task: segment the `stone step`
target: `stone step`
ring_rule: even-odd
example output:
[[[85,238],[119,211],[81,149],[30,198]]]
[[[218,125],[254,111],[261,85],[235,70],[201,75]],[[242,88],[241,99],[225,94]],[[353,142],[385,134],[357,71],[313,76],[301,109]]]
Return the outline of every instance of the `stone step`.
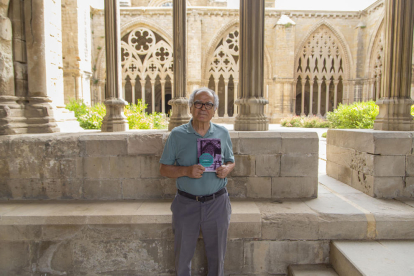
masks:
[[[314,265],[293,265],[289,266],[288,272],[288,276],[338,276],[338,275],[332,267],[328,265],[322,264],[318,264]]]
[[[387,276],[391,275],[406,276],[414,275],[414,264],[413,260],[414,250],[414,241],[333,241],[330,247],[330,260],[335,270],[342,276]]]

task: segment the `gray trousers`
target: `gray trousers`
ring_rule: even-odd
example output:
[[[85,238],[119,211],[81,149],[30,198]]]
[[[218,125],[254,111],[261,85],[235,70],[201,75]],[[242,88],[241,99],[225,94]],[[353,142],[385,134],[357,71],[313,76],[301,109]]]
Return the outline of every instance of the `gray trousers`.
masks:
[[[224,261],[226,249],[227,235],[230,220],[231,210],[230,200],[227,193],[226,193],[212,200],[202,203],[177,194],[173,201],[171,208],[173,215],[173,229],[175,237],[174,245],[176,274],[179,276],[191,276],[191,261],[193,257],[201,228],[208,262],[208,276],[220,276],[224,275]]]

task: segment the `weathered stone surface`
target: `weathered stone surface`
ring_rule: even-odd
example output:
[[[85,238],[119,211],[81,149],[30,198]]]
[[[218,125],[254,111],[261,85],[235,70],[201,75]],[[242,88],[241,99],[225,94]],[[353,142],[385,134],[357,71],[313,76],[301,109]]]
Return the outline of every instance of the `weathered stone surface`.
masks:
[[[281,156],[279,155],[258,155],[256,158],[256,175],[259,176],[279,176],[280,172],[280,166],[281,166],[280,162]]]
[[[394,198],[403,197],[404,192],[405,182],[403,177],[375,177],[374,180],[374,196],[380,198]]]
[[[315,133],[305,132],[300,132],[296,133],[292,132],[282,132],[281,134],[282,142],[282,146],[281,151],[284,155],[286,153],[290,154],[297,153],[304,154],[313,153],[317,154],[319,149],[319,141],[316,131]]]
[[[160,166],[159,159],[160,161],[160,156],[144,156],[142,157],[141,158],[141,177],[144,178],[160,178],[161,176],[159,170]]]
[[[271,198],[271,190],[272,186],[270,177],[249,177],[248,176],[246,185],[247,189],[247,197],[250,198]]]
[[[318,154],[308,154],[304,155],[294,154],[283,154],[281,158],[281,171],[280,176],[284,177],[285,176],[317,176],[318,172]]]
[[[405,176],[405,156],[384,156],[372,155],[368,154],[366,157],[366,165],[369,169],[368,170],[370,175],[377,176]]]
[[[240,153],[243,154],[257,155],[260,154],[277,154],[281,152],[281,137],[280,133],[276,132],[251,132],[247,131],[245,132],[239,132],[240,142]]]
[[[132,179],[126,179],[122,181],[122,190],[124,199],[145,199],[164,198],[164,191],[162,183],[162,179],[138,179],[140,180]]]
[[[374,177],[367,175],[362,172],[357,172],[359,171],[352,170],[352,175],[351,186],[354,188],[367,194],[367,195],[374,196]]]
[[[143,160],[146,157],[132,156],[121,156],[117,157],[109,157],[110,163],[110,171],[106,172],[107,178],[136,178],[143,177],[144,173],[142,169]]]
[[[414,177],[406,177],[405,180],[404,197],[414,197]]]
[[[232,178],[228,178],[227,188],[229,193],[230,198],[246,198],[247,196],[247,182],[248,178],[246,177],[230,177]]]
[[[0,225],[0,241],[29,241],[40,240],[42,235],[42,231],[40,226],[24,225]]]
[[[329,241],[252,241],[244,243],[244,249],[245,255],[244,257],[245,269],[244,273],[265,274],[263,273],[274,274],[287,274],[287,266],[290,264],[303,264],[328,263],[329,248]]]
[[[69,240],[82,238],[82,229],[87,228],[89,229],[92,226],[86,227],[82,225],[42,225],[41,228],[41,239],[44,241],[56,241]]]
[[[327,156],[327,160],[329,160],[329,162],[333,162],[344,166],[350,167],[353,161],[355,154],[355,150],[350,148],[344,148],[335,146],[337,145],[327,144],[326,147],[327,147],[326,152]]]
[[[92,136],[86,135],[80,137],[80,141],[82,150],[82,156],[118,156],[127,154],[127,136],[123,135],[122,136],[114,135],[106,135]]]
[[[243,240],[239,240],[235,239],[233,240],[231,239],[227,241],[227,248],[224,265],[224,270],[226,274],[235,275],[239,275],[242,273],[244,264],[243,259],[244,255],[243,257],[244,244]]]
[[[129,155],[154,155],[161,156],[164,146],[163,139],[168,137],[167,131],[155,134],[144,134],[140,133],[140,134],[128,137],[128,141],[127,149]]]
[[[84,180],[83,187],[83,198],[90,199],[122,199],[122,189],[120,180],[116,179],[110,180],[106,180],[102,179],[100,180]]]
[[[272,177],[272,198],[280,199],[285,198],[304,198],[317,197],[318,193],[318,177]]]
[[[5,275],[11,275],[15,276],[22,275],[31,275],[30,264],[30,255],[29,242],[17,241],[0,241],[0,274]]]
[[[235,155],[235,163],[236,163],[235,167],[231,173],[230,174],[231,177],[244,176],[254,176],[255,174],[255,166],[256,160],[255,156],[251,155]]]
[[[10,19],[5,17],[0,16],[0,39],[7,41],[11,41],[12,37],[12,25]]]
[[[414,156],[412,155],[407,155],[406,158],[406,165],[405,172],[406,176],[414,176]]]

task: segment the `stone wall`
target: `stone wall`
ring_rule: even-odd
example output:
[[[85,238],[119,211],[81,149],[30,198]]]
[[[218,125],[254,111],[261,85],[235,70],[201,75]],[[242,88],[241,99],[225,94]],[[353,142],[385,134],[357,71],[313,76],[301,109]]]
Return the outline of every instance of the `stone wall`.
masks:
[[[327,174],[332,177],[361,191],[373,197],[382,198],[414,198],[414,177],[413,132],[394,132],[363,130],[329,130],[327,137]]]
[[[162,177],[159,173],[159,159],[169,132],[164,131],[134,132],[130,131],[125,133],[109,134],[96,132],[77,134],[39,135],[34,137],[25,135],[16,137],[10,136],[0,137],[0,199],[82,199],[113,200],[165,198],[172,198],[176,193],[175,180]],[[236,166],[229,179],[228,186],[231,196],[235,198],[308,198],[317,197],[318,153],[318,138],[316,133],[270,132],[231,132]]]

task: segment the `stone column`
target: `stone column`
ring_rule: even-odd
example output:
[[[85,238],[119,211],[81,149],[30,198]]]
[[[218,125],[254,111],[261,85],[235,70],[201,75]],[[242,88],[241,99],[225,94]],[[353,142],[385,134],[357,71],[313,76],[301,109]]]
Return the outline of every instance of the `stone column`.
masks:
[[[410,112],[413,101],[410,94],[411,88],[412,66],[413,44],[414,18],[414,2],[411,0],[385,0],[385,19],[384,62],[382,78],[382,93],[381,98],[376,102],[379,106],[379,114],[374,122],[374,130],[410,131],[414,130],[414,122]]]
[[[305,116],[304,108],[305,104],[305,91],[306,79],[304,82],[302,78],[301,85],[302,83],[302,88],[301,103],[301,116]]]
[[[318,85],[318,99],[317,112],[317,116],[320,117],[321,117],[321,85],[323,82],[323,80],[319,80],[317,81]]]
[[[225,106],[224,117],[228,117],[228,86],[229,80],[227,79],[224,80],[225,84]]]
[[[28,77],[28,103],[25,114],[27,118],[28,128],[28,133],[47,133],[59,131],[54,114],[55,107],[52,104],[52,97],[57,91],[50,85],[52,81],[48,75],[50,70],[59,69],[51,64],[58,62],[57,57],[50,52],[59,53],[59,46],[55,44],[50,43],[50,35],[58,33],[60,31],[50,28],[47,30],[51,33],[45,31],[50,22],[52,15],[47,13],[46,6],[53,4],[45,0],[30,0],[24,2],[25,18],[31,18],[31,20],[25,24],[27,53]],[[60,8],[60,0],[54,3]],[[63,81],[59,82],[63,87]],[[60,44],[60,54],[62,49]]]
[[[123,79],[122,82],[122,99],[125,100],[126,90],[126,80]]]
[[[218,89],[219,83],[219,79],[215,79],[215,91],[218,97]],[[218,112],[218,108],[217,108],[214,114],[214,117],[217,118],[219,117]]]
[[[119,1],[105,0],[105,38],[106,60],[106,97],[105,101],[106,111],[106,115],[103,120],[102,127],[102,132],[107,132],[124,131],[128,130],[128,123],[124,114],[124,108],[127,103],[121,98],[122,88],[122,82],[120,41],[120,26]]]
[[[105,91],[106,81],[104,80],[100,80],[102,81],[99,81],[100,92],[100,96],[99,100],[102,104],[104,102],[105,98]]]
[[[375,79],[371,79],[370,81],[370,85],[371,89],[370,98],[369,100],[374,100],[375,98]]]
[[[339,81],[337,80],[335,80],[334,83],[334,107],[332,108],[336,109],[337,107],[337,92]]]
[[[376,94],[375,98],[376,96],[375,100],[378,101],[380,97],[380,91],[381,87],[380,78],[378,75],[375,82],[376,84]]]
[[[145,114],[145,93],[146,95],[145,86],[145,82],[146,84],[145,78],[144,80],[140,80],[141,88],[141,98],[142,106],[144,107],[143,110],[143,114]]]
[[[233,117],[236,117],[237,113],[238,115],[236,100],[237,102],[238,90],[238,83],[239,83],[238,79],[234,79],[234,108]]]
[[[309,111],[308,116],[313,116],[313,91],[314,79],[310,79],[309,81],[310,85],[310,90],[309,107]]]
[[[174,74],[173,79],[174,90],[175,96],[168,102],[172,107],[172,115],[170,118],[168,129],[171,130],[175,127],[179,126],[188,122],[190,118],[188,111],[188,101],[186,97],[186,55],[186,1],[180,0],[173,0],[173,54],[174,58],[173,69]]]
[[[294,116],[296,115],[296,103],[297,87],[297,80],[293,80],[295,81],[292,81],[292,85],[291,86],[292,90],[292,94],[291,97],[292,101],[291,105],[292,107],[291,109]],[[268,97],[267,99],[269,99]]]
[[[239,69],[240,91],[241,96],[236,102],[239,106],[239,113],[235,120],[234,129],[237,131],[267,131],[269,127],[269,121],[264,112],[264,106],[269,102],[263,97],[264,93],[264,22],[265,0],[240,0],[240,54]]]
[[[151,100],[152,106],[151,104],[152,109],[152,113],[156,112],[155,111],[155,80],[151,80]]]
[[[162,106],[161,110],[164,115],[165,113],[165,83],[166,81],[164,80],[159,81],[161,82],[161,87],[162,91],[161,95],[162,99]]]
[[[135,95],[135,91],[136,93],[135,89],[136,81],[137,80],[133,79],[131,81],[131,104],[136,104]]]
[[[325,108],[325,112],[324,116],[326,117],[326,116],[329,111],[329,100],[330,88],[330,83],[328,84],[327,82],[326,85],[326,99]]]

